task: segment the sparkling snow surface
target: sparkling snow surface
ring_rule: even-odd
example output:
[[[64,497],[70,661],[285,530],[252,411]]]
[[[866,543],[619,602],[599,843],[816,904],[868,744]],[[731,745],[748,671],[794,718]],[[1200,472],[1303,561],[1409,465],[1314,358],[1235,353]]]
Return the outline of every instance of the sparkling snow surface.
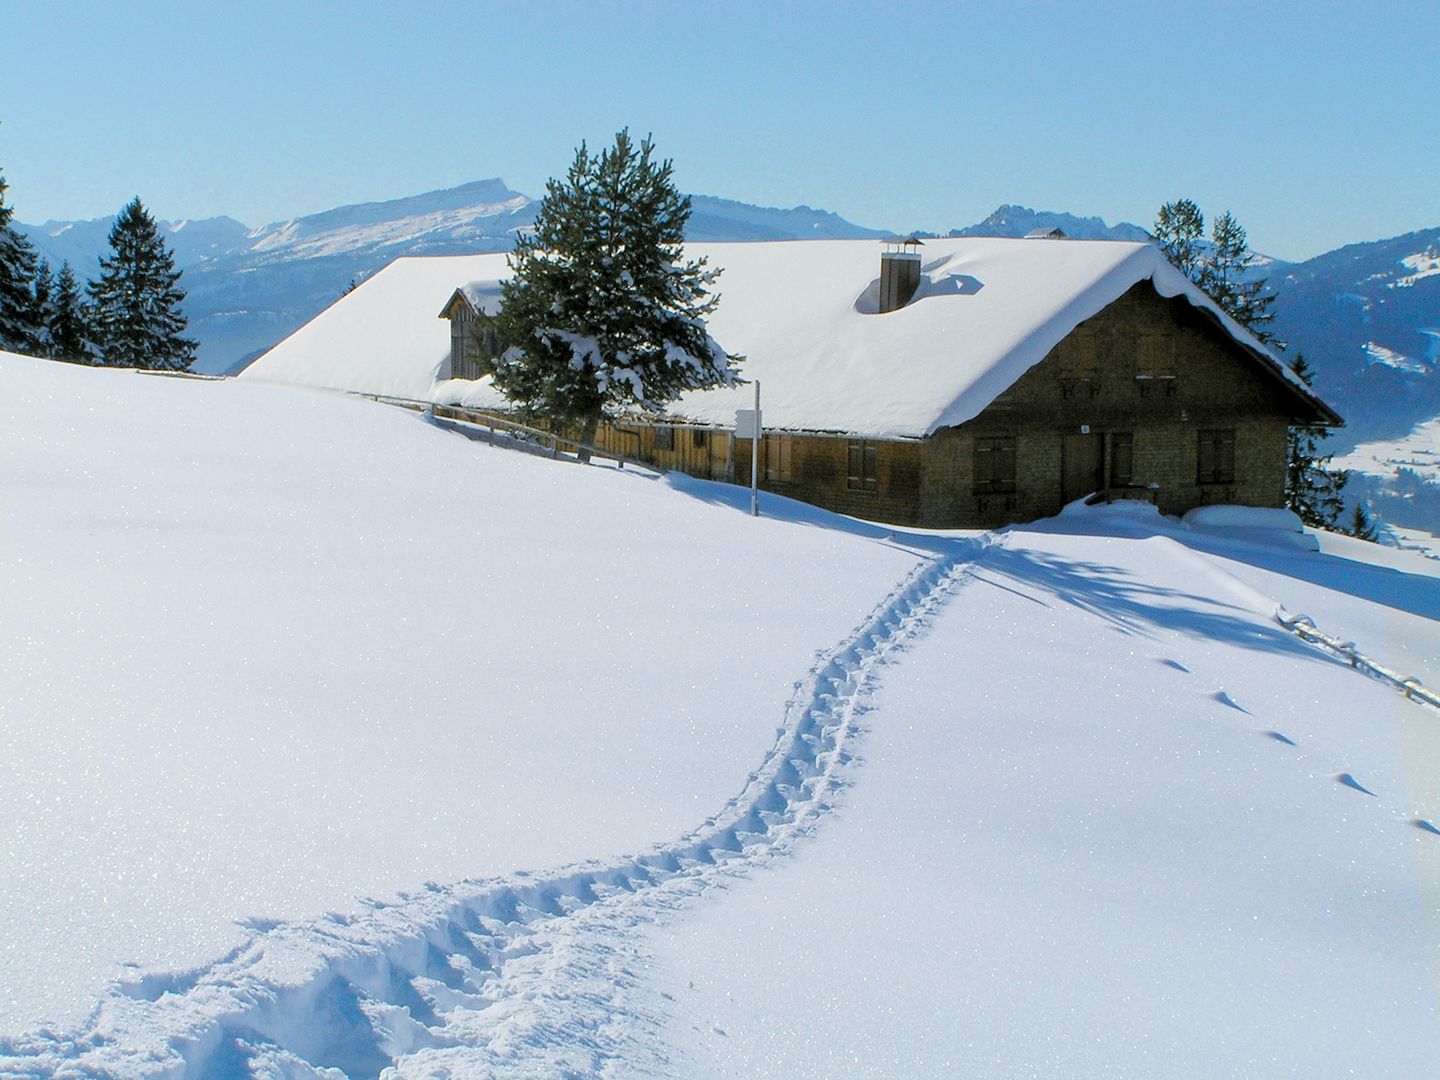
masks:
[[[7,513],[1,520],[0,755],[0,1074],[24,1076],[400,1076],[1095,1076],[1431,1077],[1440,1054],[1440,748],[1438,716],[1289,635],[1272,618],[1277,604],[1440,686],[1440,576],[1421,558],[1323,534],[1319,554],[1265,541],[1260,515],[1241,539],[1124,503],[986,536],[891,532],[766,495],[755,521],[744,488],[554,462],[468,442],[397,409],[275,387],[145,377],[0,356]]]
[[[64,365],[0,355],[1,470],[7,491],[0,531],[0,732],[0,912],[0,1036],[42,1020],[77,1023],[122,962],[168,971],[203,964],[241,941],[238,918],[288,919],[356,909],[356,898],[627,851],[680,835],[734,794],[772,739],[785,702],[817,649],[840,638],[917,560],[911,553],[844,533],[752,519],[680,494],[650,475],[580,467],[483,447],[389,407],[290,389],[162,378]]]
[[[1432,680],[1440,671],[1440,580],[1409,577],[1407,591],[1374,602],[1360,598],[1391,571],[1317,555],[1203,556],[1148,528],[1094,518],[1014,530],[980,557],[922,638],[886,674],[870,704],[854,783],[817,844],[651,932],[653,1006],[668,1017],[667,1054],[691,1077],[1408,1077],[1434,1077],[1440,1048],[1440,837],[1414,825],[1418,813],[1440,823],[1440,717],[1298,644],[1271,621],[1272,599],[1316,607],[1316,618],[1370,633],[1392,616],[1425,627]],[[1300,568],[1308,584],[1260,566]],[[1377,650],[1396,643],[1372,633]]]
[[[912,302],[898,311],[876,315],[880,246],[871,240],[687,245],[687,254],[724,268],[717,288],[722,299],[707,328],[726,350],[744,355],[743,377],[760,380],[767,428],[836,430],[879,436],[918,436],[971,419],[1081,322],[1142,281],[1151,280],[1161,296],[1182,296],[1212,312],[1218,309],[1150,245],[1105,241],[962,238],[925,241],[920,288]],[[488,382],[448,381],[449,324],[436,316],[457,286],[491,298],[507,272],[504,254],[397,260],[249,366],[245,377],[492,408],[504,402]],[[753,390],[745,387],[687,394],[672,409],[678,415],[723,427],[733,427],[736,409],[749,407]],[[1232,335],[1264,352],[1248,333],[1219,314]]]

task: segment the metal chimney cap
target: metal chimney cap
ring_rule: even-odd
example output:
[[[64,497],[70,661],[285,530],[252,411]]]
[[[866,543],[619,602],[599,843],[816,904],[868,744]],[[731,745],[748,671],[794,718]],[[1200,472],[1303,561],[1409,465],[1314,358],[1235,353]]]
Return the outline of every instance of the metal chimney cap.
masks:
[[[920,246],[924,246],[923,241],[914,235],[907,237],[893,237],[881,241],[887,248],[893,246],[899,249],[912,249]]]

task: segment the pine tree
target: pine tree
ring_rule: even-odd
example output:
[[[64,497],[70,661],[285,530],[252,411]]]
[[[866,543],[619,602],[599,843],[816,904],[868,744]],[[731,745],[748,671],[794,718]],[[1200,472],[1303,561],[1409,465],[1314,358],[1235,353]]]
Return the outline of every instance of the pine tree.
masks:
[[[682,244],[691,202],[674,188],[671,161],[656,162],[649,138],[635,146],[623,129],[612,147],[593,157],[582,142],[564,180],[550,179],[531,234],[522,236],[508,261],[514,275],[505,284],[495,328],[508,349],[486,362],[496,386],[527,413],[582,426],[581,443],[588,448],[601,418],[628,408],[656,411],[686,390],[733,384],[738,357],[728,355],[705,331],[704,321],[719,300],[710,290],[719,276],[704,260],[684,262]]]
[[[1255,278],[1247,275],[1255,257],[1249,246],[1246,232],[1228,209],[1213,222],[1210,249],[1204,254],[1197,283],[1228,314],[1265,344],[1284,349],[1284,343],[1277,340],[1265,327],[1275,318],[1271,307],[1275,299],[1264,278]]]
[[[35,330],[35,355],[49,357],[54,356],[49,328],[54,311],[54,284],[48,260],[40,256],[37,260],[32,282],[30,321]]]
[[[55,282],[53,293],[53,310],[48,327],[51,356],[64,360],[93,365],[97,361],[90,343],[88,314],[73,270],[68,262],[63,263]]]
[[[177,285],[182,274],[174,268],[174,260],[153,219],[136,196],[121,212],[109,236],[111,255],[101,260],[101,278],[88,286],[93,307],[92,324],[104,365],[169,370],[188,370],[194,361],[196,342],[182,336],[187,321],[179,309],[186,293]]]
[[[1362,502],[1356,502],[1353,507],[1350,526],[1347,532],[1352,536],[1358,539],[1370,542],[1377,542],[1378,536],[1374,523],[1365,510]]]
[[[1349,479],[1348,471],[1329,469],[1332,454],[1320,454],[1319,444],[1328,432],[1323,426],[1289,427],[1287,441],[1286,506],[1300,517],[1304,524],[1316,528],[1335,529],[1343,508],[1342,493]],[[1309,387],[1312,378],[1309,367],[1302,355],[1297,355],[1291,367],[1295,374]]]
[[[1203,276],[1203,258],[1204,217],[1197,204],[1187,197],[1162,205],[1158,211],[1153,235],[1157,246],[1172,264],[1193,281],[1200,283]]]
[[[36,267],[36,255],[28,239],[12,227],[13,211],[4,201],[8,183],[0,172],[0,349],[29,354],[37,353],[40,344],[39,329],[35,320],[34,280]]]

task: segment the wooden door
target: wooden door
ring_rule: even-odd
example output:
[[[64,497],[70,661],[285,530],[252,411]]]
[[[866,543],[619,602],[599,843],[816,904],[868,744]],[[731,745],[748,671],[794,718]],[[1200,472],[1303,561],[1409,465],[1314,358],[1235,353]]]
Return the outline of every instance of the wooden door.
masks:
[[[1103,488],[1103,443],[1101,437],[1095,434],[1065,433],[1062,451],[1062,483],[1063,501],[1067,504]]]

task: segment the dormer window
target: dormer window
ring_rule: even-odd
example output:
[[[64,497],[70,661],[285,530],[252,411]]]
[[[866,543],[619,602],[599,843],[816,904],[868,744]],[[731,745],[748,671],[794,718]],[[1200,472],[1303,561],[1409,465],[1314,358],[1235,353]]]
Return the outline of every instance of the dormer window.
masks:
[[[457,289],[439,316],[450,321],[450,379],[480,379],[486,374],[485,361],[498,355],[500,351],[498,338],[491,319],[477,310],[462,290]]]
[[[479,377],[478,370],[477,344],[474,340],[474,317],[467,305],[460,305],[451,320],[451,370],[452,378],[471,379]]]

